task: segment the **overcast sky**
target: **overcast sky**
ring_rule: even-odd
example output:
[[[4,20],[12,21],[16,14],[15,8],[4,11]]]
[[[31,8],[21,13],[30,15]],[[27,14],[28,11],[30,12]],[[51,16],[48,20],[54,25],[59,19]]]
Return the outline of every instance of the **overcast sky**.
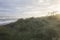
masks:
[[[60,11],[60,5],[59,7],[60,3],[60,0],[0,0],[0,16],[18,16],[23,18],[28,17],[33,17],[31,16],[35,17],[45,15],[47,15],[47,12],[52,11]]]

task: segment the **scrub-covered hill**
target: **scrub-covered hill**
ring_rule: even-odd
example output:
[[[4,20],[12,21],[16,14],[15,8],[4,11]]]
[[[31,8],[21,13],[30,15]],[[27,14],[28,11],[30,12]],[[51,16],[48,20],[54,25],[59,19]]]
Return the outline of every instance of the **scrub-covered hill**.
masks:
[[[59,40],[60,36],[60,18],[57,18],[60,16],[55,15],[53,16],[48,16],[42,17],[38,18],[40,17],[35,18],[31,17],[33,18],[20,19],[16,22],[15,23],[11,23],[6,25],[1,26],[0,29],[0,40]]]

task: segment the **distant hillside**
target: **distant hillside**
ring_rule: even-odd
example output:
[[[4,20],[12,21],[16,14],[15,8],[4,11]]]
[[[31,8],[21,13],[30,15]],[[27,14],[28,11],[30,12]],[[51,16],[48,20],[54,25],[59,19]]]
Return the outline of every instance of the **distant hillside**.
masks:
[[[23,19],[19,19],[17,22],[8,24],[6,25],[0,26],[0,40],[60,40],[60,17],[56,15],[52,16],[48,16],[42,17],[33,18],[35,17]]]

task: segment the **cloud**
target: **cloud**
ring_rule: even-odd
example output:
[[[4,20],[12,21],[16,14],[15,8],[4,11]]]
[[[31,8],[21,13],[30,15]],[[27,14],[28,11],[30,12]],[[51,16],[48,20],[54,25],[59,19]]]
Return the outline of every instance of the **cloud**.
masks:
[[[48,10],[48,7],[52,4],[48,3],[51,2],[47,0],[47,1],[42,0],[44,1],[40,0],[34,0],[30,3],[33,3],[30,5],[26,5],[22,7],[18,6],[20,7],[17,7],[18,12],[17,10],[18,16],[22,17],[21,16],[25,17],[29,17],[33,16],[34,17],[44,15],[46,15],[46,12],[44,11]],[[18,14],[22,13],[21,14],[21,15]],[[27,0],[27,2],[28,2],[28,1]]]
[[[53,1],[51,0],[0,0],[0,15],[5,16],[8,16],[6,15],[11,16],[15,16],[24,17],[28,17],[35,16],[36,17],[37,16],[46,15],[48,11],[53,10],[55,8],[56,8],[57,11],[57,7],[55,7],[57,5],[57,1],[59,5],[59,0],[58,1],[54,0]],[[55,4],[56,4],[56,5],[55,6]],[[5,15],[3,15],[3,14],[4,14]]]
[[[0,15],[4,15],[8,14],[12,15],[13,12],[14,14],[16,10],[15,7],[16,9],[16,4],[13,2],[11,1],[13,0],[9,1],[11,0],[7,1],[9,0],[0,0]]]

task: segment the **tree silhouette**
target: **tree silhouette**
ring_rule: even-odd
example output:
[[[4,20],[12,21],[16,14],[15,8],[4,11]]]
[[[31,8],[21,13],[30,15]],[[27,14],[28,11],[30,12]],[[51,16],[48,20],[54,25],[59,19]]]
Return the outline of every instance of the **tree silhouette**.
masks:
[[[58,12],[56,11],[51,11],[53,12],[48,12],[48,15],[53,16]]]

